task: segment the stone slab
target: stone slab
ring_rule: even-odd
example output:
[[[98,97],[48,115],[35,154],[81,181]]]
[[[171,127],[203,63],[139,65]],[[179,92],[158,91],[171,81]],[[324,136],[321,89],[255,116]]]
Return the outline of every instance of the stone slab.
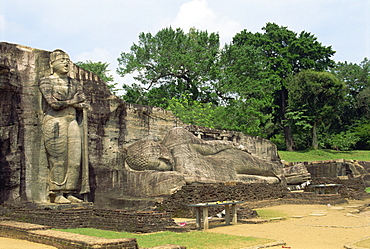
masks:
[[[69,241],[77,241],[84,244],[90,245],[94,244],[103,245],[114,244],[135,240],[135,238],[129,238],[109,239],[96,237],[92,236],[77,234],[72,233],[53,230],[39,230],[35,231],[30,231],[30,233],[34,234],[39,235],[56,238]]]
[[[81,203],[64,204],[48,203],[39,203],[29,204],[28,207],[31,208],[39,209],[44,210],[60,210],[79,209],[92,209],[94,206],[92,202],[85,202]]]
[[[32,230],[40,230],[51,229],[49,228],[51,227],[42,225],[27,223],[23,222],[19,222],[10,220],[6,221],[4,221],[0,222],[0,226],[4,226],[14,228],[21,230],[31,231]]]
[[[237,221],[243,224],[258,224],[265,223],[271,221],[268,219],[260,219],[257,218],[253,219],[240,219]]]

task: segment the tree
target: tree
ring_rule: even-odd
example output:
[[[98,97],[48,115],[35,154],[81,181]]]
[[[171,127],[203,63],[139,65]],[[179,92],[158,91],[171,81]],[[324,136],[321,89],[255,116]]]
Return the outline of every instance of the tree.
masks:
[[[112,93],[116,94],[116,92],[120,89],[116,89],[116,87],[117,83],[113,83],[114,79],[112,75],[109,75],[109,70],[108,69],[109,63],[98,61],[100,62],[93,62],[90,60],[88,60],[84,62],[77,62],[76,65],[80,66],[80,67],[96,74],[105,82]]]
[[[370,59],[365,58],[360,64],[345,62],[338,62],[331,71],[334,74],[340,79],[344,81],[348,89],[348,93],[346,97],[345,105],[342,112],[341,120],[342,122],[340,126],[336,128],[338,134],[345,132],[347,134],[354,134],[358,140],[354,148],[361,149],[365,149],[370,148],[370,74]]]
[[[366,58],[358,65],[356,63],[340,62],[336,63],[335,67],[331,69],[331,72],[337,76],[340,79],[345,82],[349,90],[349,94],[347,96],[347,106],[346,106],[344,118],[347,118],[347,124],[359,119],[366,118],[370,118],[370,60]]]
[[[298,34],[274,23],[268,23],[262,29],[264,33],[252,33],[245,30],[239,33],[233,38],[232,45],[237,47],[250,46],[260,49],[264,57],[266,67],[265,70],[272,75],[276,76],[273,83],[276,90],[274,95],[275,103],[279,106],[279,110],[275,116],[276,122],[280,123],[283,129],[286,142],[286,146],[287,150],[294,150],[294,145],[291,128],[286,120],[286,116],[288,97],[288,91],[286,85],[286,78],[299,72],[304,69],[326,70],[335,63],[329,58],[335,54],[330,45],[327,47],[318,42],[316,37],[308,32],[304,31]]]
[[[346,87],[343,81],[340,80],[332,74],[327,72],[320,72],[312,70],[304,70],[288,78],[286,82],[286,86],[288,90],[289,96],[288,106],[289,110],[298,112],[299,111],[303,113],[304,120],[298,120],[301,122],[303,121],[310,125],[312,142],[311,144],[313,148],[317,149],[318,147],[317,128],[320,123],[325,123],[330,125],[332,121],[340,115],[341,111],[341,104],[343,101],[346,94]]]
[[[133,73],[138,73],[134,78],[140,83],[135,86],[137,91],[139,86],[151,105],[151,100],[179,98],[184,94],[189,95],[192,99],[206,103],[215,101],[212,92],[211,76],[216,64],[217,55],[219,51],[219,35],[215,33],[208,34],[208,31],[200,31],[193,28],[188,33],[184,33],[182,29],[179,28],[175,30],[170,27],[158,31],[154,36],[150,33],[140,33],[138,44],[133,44],[130,49],[130,53],[122,53],[118,59],[119,65],[117,72],[122,76]],[[127,86],[124,87],[128,90],[134,90]],[[166,106],[165,101],[159,104]],[[157,94],[161,94],[159,99]]]
[[[236,46],[232,45],[227,45],[221,50],[217,77],[218,81],[214,84],[217,94],[221,99],[226,111],[224,113],[224,122],[229,129],[241,131],[251,135],[258,135],[266,138],[271,132],[273,112],[275,111],[273,100],[274,86],[270,81],[274,81],[274,75],[269,74],[265,69],[267,65],[260,50],[252,46]]]
[[[217,107],[211,103],[202,103],[198,101],[192,99],[188,96],[184,94],[181,98],[173,98],[168,101],[169,104],[168,109],[170,110],[178,117],[184,122],[188,124],[203,126],[211,128],[215,128],[222,129],[219,125],[220,124],[217,119],[219,115],[216,115],[217,111]]]

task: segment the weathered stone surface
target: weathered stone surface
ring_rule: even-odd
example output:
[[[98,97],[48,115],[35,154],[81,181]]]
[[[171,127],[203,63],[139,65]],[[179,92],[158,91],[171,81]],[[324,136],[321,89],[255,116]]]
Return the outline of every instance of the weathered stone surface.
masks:
[[[87,114],[88,130],[89,179],[91,191],[88,199],[98,205],[108,206],[106,195],[119,199],[127,195],[149,197],[167,195],[188,182],[242,181],[275,182],[283,179],[280,162],[276,146],[267,140],[256,137],[247,136],[239,132],[215,130],[203,127],[187,126],[170,112],[158,107],[144,106],[126,103],[110,93],[108,87],[98,76],[71,64],[69,76],[81,83],[86,104],[90,106]],[[13,44],[0,42],[0,110],[2,114],[0,118],[0,178],[1,202],[20,202],[24,201],[39,202],[47,202],[46,193],[48,189],[49,170],[47,166],[44,146],[41,142],[43,118],[42,95],[39,86],[40,79],[50,75],[50,52]],[[157,143],[157,150],[151,151],[154,155],[165,147],[174,159],[172,167],[161,165],[163,154],[147,160],[138,168],[131,169],[125,165],[126,150],[141,140]],[[191,135],[190,143],[175,143],[176,136],[169,139],[167,133],[177,127],[184,127]],[[152,171],[152,169],[171,170],[163,172]]]
[[[0,174],[4,179],[8,179],[1,190],[1,201],[17,202],[22,201],[47,202],[46,196],[48,181],[48,170],[42,140],[43,135],[42,130],[43,117],[42,96],[38,86],[41,78],[50,75],[50,52],[30,48],[23,46],[5,43],[0,43],[0,63],[2,84],[1,89],[2,98],[0,99],[2,116],[0,128],[1,153]],[[111,96],[107,87],[97,76],[72,65],[70,76],[80,81],[83,86],[83,89],[93,110],[89,113],[89,131],[94,139],[90,139],[90,145],[93,152],[94,146],[100,148],[97,144],[101,144],[101,125],[105,116],[109,111],[110,104],[109,97]],[[95,165],[104,160],[103,153],[98,153],[89,153]],[[118,160],[110,156],[111,160]]]
[[[338,177],[346,177],[368,179],[370,174],[365,167],[358,162],[353,160],[348,160],[341,159],[337,160],[318,161],[314,162],[306,162],[306,167],[309,173],[311,174],[312,178],[329,177],[335,178]]]
[[[167,196],[180,189],[186,184],[198,183],[235,182],[260,183],[267,183],[272,184],[284,181],[284,177],[282,173],[282,165],[272,161],[265,160],[250,154],[243,145],[233,142],[225,140],[212,140],[204,141],[186,129],[178,127],[169,130],[165,136],[162,142],[156,142],[152,140],[141,140],[132,144],[125,149],[126,155],[126,160],[125,187],[126,191],[131,196],[144,197]],[[169,170],[165,172],[160,172],[157,170]]]
[[[138,197],[142,196],[149,197],[162,196],[171,195],[182,187],[186,184],[184,176],[180,173],[175,171],[160,172],[151,170],[147,171],[135,171],[129,170],[127,173],[127,181],[128,191],[129,195]]]
[[[289,184],[300,184],[311,180],[311,175],[308,171],[306,167],[303,163],[299,163],[301,164],[297,164],[289,166],[284,167],[284,174],[288,185]]]
[[[248,151],[252,156],[256,156],[263,159],[270,161],[275,161],[280,163],[280,159],[278,154],[276,145],[270,141],[256,136],[249,136],[244,134],[240,132],[223,130],[219,130],[205,127],[201,127],[193,125],[188,125],[183,128],[188,130],[202,139],[207,141],[210,140],[222,140],[231,141],[240,144],[244,146],[246,151]]]
[[[278,163],[274,163],[251,155],[242,144],[234,142],[222,140],[217,140],[205,141],[195,136],[190,132],[185,129],[179,127],[170,130],[163,140],[163,144],[171,153],[174,159],[176,171],[182,173],[188,183],[197,182],[207,182],[240,181],[239,175],[250,175],[270,177],[283,178],[282,171],[282,165]]]
[[[31,179],[25,173],[27,168],[32,167],[34,160],[25,156],[31,154],[39,149],[39,142],[35,141],[35,136],[41,136],[40,131],[36,128],[39,124],[37,118],[40,112],[30,107],[33,106],[39,106],[39,99],[34,97],[31,93],[37,89],[37,84],[33,86],[32,82],[35,82],[36,75],[33,71],[35,67],[35,56],[31,51],[33,49],[22,46],[4,45],[0,46],[0,67],[1,71],[0,96],[1,96],[0,103],[1,112],[0,123],[0,141],[1,155],[0,159],[1,183],[1,201],[15,201],[27,198],[27,186]],[[32,146],[24,144],[26,139],[33,144]]]
[[[159,143],[152,140],[141,140],[131,145],[125,150],[126,157],[126,162],[128,166],[132,169],[140,171],[145,170],[152,170],[167,171],[172,170],[173,166],[173,161],[172,156],[165,146]]]
[[[48,186],[48,190],[45,194],[49,201],[61,204],[77,203],[83,201],[74,196],[75,193],[85,194],[90,192],[88,172],[87,117],[87,112],[89,107],[85,102],[85,97],[83,91],[82,86],[78,80],[71,78],[68,74],[70,70],[70,60],[68,55],[62,50],[55,50],[50,55],[51,75],[40,78],[39,89],[42,94],[42,108],[43,113],[42,122],[42,137],[40,138],[47,160],[39,163],[39,168],[49,168]]]

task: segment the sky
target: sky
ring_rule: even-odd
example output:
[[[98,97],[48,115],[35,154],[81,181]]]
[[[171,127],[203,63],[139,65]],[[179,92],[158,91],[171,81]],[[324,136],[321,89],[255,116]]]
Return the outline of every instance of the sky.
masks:
[[[181,28],[186,32],[193,27],[200,30],[219,33],[222,47],[225,43],[229,43],[236,34],[245,29],[252,32],[262,32],[261,28],[269,22],[273,22],[297,33],[304,31],[309,32],[317,37],[318,41],[327,46],[331,46],[337,52],[333,58],[336,61],[346,61],[359,64],[365,57],[370,59],[370,0],[213,0],[82,0],[0,0],[0,37],[2,42],[13,43],[44,50],[52,51],[57,48],[62,49],[69,54],[73,62],[90,60],[94,62],[106,62],[110,64],[109,68],[119,87],[122,83],[131,84],[133,80],[131,76],[123,78],[114,73],[118,65],[117,59],[122,52],[130,52],[130,47],[138,41],[138,36],[142,32],[155,34],[164,27]]]

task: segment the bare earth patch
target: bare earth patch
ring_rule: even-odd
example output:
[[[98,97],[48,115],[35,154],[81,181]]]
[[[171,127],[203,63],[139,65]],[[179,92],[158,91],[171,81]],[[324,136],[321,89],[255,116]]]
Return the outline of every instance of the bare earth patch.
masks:
[[[0,248],[3,249],[21,249],[19,248],[26,249],[55,249],[56,247],[49,246],[42,244],[30,242],[29,241],[13,239],[0,237]]]
[[[365,213],[358,213],[359,205],[364,205],[370,203],[370,199],[365,201],[352,201],[348,204],[332,206],[322,205],[284,205],[265,208],[263,209],[274,209],[289,215],[286,219],[259,224],[244,224],[233,226],[223,226],[212,228],[208,232],[222,233],[234,235],[260,237],[278,240],[282,240],[286,243],[286,247],[304,249],[335,249],[342,248],[345,244],[356,241],[369,236],[370,232],[370,216]],[[271,247],[272,248],[282,248],[281,246]]]

